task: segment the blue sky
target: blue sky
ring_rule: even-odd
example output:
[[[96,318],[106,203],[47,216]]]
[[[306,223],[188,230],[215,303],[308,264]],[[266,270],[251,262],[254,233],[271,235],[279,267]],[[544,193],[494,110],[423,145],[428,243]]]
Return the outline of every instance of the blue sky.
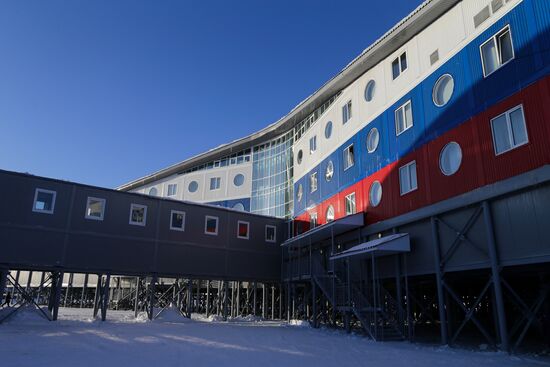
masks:
[[[417,6],[422,0],[302,1],[279,0],[275,1],[93,0],[0,0],[0,168],[108,187],[114,187],[260,129],[277,120],[338,72],[364,49]]]

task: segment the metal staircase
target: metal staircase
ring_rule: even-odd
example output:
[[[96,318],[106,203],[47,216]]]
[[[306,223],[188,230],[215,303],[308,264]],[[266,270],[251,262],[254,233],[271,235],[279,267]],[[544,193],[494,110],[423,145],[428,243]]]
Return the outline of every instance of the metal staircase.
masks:
[[[363,328],[370,338],[377,341],[404,340],[404,336],[399,326],[399,322],[396,316],[397,303],[393,297],[384,289],[380,287],[381,296],[378,301],[371,302],[357,284],[343,281],[344,277],[336,272],[328,272],[320,262],[317,262],[312,273],[312,278],[321,291],[327,298],[334,309],[341,312],[351,312],[360,322]]]

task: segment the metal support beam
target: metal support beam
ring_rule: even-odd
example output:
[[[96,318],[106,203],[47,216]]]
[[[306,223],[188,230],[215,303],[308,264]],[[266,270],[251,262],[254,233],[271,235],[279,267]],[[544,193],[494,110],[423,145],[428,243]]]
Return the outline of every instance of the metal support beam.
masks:
[[[493,282],[495,299],[498,318],[498,324],[501,346],[502,350],[509,351],[509,341],[507,329],[505,310],[500,273],[500,269],[497,250],[497,246],[494,231],[491,210],[487,201],[484,201],[482,205],[483,207],[484,219],[486,226],[488,244],[491,261],[492,276]]]
[[[317,288],[314,280],[312,278],[311,282],[312,294],[312,324],[313,328],[317,328],[318,326],[318,320],[317,299]]]
[[[97,278],[98,276],[96,287],[94,298],[93,316],[94,320],[97,316],[101,297],[102,287],[101,289],[102,283],[102,275],[98,273]],[[52,288],[55,280],[55,277],[52,281]]]
[[[275,319],[275,286],[272,285],[271,288],[272,295],[271,300],[271,318],[272,320]]]
[[[438,306],[440,322],[441,343],[444,345],[448,344],[447,327],[446,315],[445,306],[445,301],[442,277],[441,262],[441,257],[439,240],[438,229],[437,221],[435,217],[431,217],[432,235],[434,253],[435,269],[436,283],[437,287],[438,299]]]
[[[63,282],[63,276],[64,276],[63,272],[59,272],[56,277],[55,280],[55,289],[52,289],[53,297],[52,302],[53,300],[52,307],[52,321],[56,321],[58,317],[58,312],[61,295],[62,286]],[[54,284],[53,282],[52,285]]]
[[[267,316],[267,312],[266,308],[267,302],[267,290],[265,286],[265,283],[262,283],[262,317],[265,319]]]
[[[1,270],[0,271],[0,305],[2,305],[4,300],[3,295],[6,288],[8,275],[9,274],[9,270],[3,270],[5,269]]]
[[[227,320],[228,312],[228,304],[227,306],[228,300],[228,287],[229,289],[228,281],[225,281],[224,279],[223,284],[223,308],[222,306],[223,320],[225,321]]]
[[[193,310],[193,284],[191,279],[188,280],[187,289],[187,299],[186,312],[188,317],[190,318]]]
[[[257,282],[254,282],[253,287],[253,315],[256,316],[257,314]]]
[[[134,317],[137,318],[138,316],[139,310],[139,306],[140,286],[141,284],[140,277],[136,277],[136,286],[135,290],[134,307]]]
[[[87,288],[89,276],[88,274],[85,274],[84,279],[80,302],[80,308],[83,308],[87,297]]]
[[[150,282],[149,291],[148,314],[148,318],[149,320],[153,320],[154,315],[155,297],[156,290],[157,276],[153,275]]]
[[[107,274],[106,276],[102,294],[103,296],[101,304],[101,321],[105,321],[106,319],[107,311],[109,303],[109,299],[110,279],[111,278],[110,274]]]
[[[209,317],[210,313],[210,280],[207,280],[206,287],[206,309],[205,311],[206,317]]]

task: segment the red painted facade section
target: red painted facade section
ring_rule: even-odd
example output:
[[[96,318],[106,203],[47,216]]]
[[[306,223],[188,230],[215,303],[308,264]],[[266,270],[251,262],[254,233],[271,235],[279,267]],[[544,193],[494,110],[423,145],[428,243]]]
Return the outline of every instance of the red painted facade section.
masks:
[[[367,224],[372,224],[473,190],[532,170],[550,163],[550,77],[547,77],[488,109],[480,114],[411,153],[402,159],[387,166],[295,218],[295,222],[302,222],[302,232],[309,230],[310,213],[317,213],[319,225],[326,223],[326,211],[329,205],[334,205],[336,219],[345,216],[345,196],[355,191],[357,212],[363,211],[367,213],[366,218]],[[495,154],[490,120],[519,105],[523,105],[529,143],[499,155]],[[439,166],[439,155],[444,146],[453,141],[461,146],[463,158],[459,170],[453,175],[447,176],[442,173]],[[418,189],[405,195],[400,195],[399,176],[399,167],[416,160]],[[383,191],[381,203],[376,207],[370,206],[369,195],[370,187],[374,181],[380,181]]]

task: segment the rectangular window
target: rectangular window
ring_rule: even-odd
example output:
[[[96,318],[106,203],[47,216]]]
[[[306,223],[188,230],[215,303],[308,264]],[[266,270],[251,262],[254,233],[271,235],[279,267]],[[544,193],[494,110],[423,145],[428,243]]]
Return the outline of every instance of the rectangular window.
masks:
[[[184,231],[185,227],[185,212],[173,210],[171,211],[170,222],[170,229],[173,230],[180,231]]]
[[[354,149],[353,144],[344,149],[343,156],[344,163],[343,168],[344,166],[344,171],[348,169],[353,166],[355,162],[354,157]]]
[[[56,191],[49,190],[37,188],[35,191],[33,206],[33,212],[43,213],[48,214],[53,214],[55,205],[56,195]]]
[[[238,220],[237,236],[238,238],[245,239],[249,239],[249,222],[239,221]]]
[[[417,162],[413,161],[399,168],[399,172],[400,190],[401,195],[411,192],[417,189],[417,180],[416,163]]]
[[[318,217],[317,213],[311,213],[310,216],[310,229],[313,229],[317,227],[318,223]]]
[[[145,226],[146,222],[147,206],[136,204],[131,204],[130,213],[129,224],[134,225]]]
[[[205,234],[213,235],[217,235],[218,233],[218,217],[210,216],[206,216],[205,219]]]
[[[167,190],[167,196],[175,196],[177,192],[177,184],[169,184]]]
[[[397,58],[392,62],[392,72],[393,80],[397,79],[407,68],[408,67],[406,51]]]
[[[265,230],[265,241],[273,243],[276,242],[276,226],[266,225]]]
[[[106,200],[104,199],[92,197],[88,197],[87,202],[85,216],[86,219],[98,220],[102,221],[104,218],[104,213]]]
[[[342,118],[343,124],[347,123],[352,117],[352,102],[350,99],[342,108]]]
[[[214,177],[210,178],[210,190],[218,190],[220,187],[221,182],[221,178],[219,177]]]
[[[412,105],[411,101],[409,100],[395,111],[395,117],[396,137],[413,126],[413,122]]]
[[[480,47],[484,77],[487,77],[515,58],[514,50],[510,28],[511,27],[507,26],[483,44]]]
[[[316,136],[314,136],[310,138],[310,154],[313,154],[317,149],[317,145]]]
[[[491,120],[491,126],[495,151],[495,154],[498,155],[506,152],[528,143],[528,137],[524,115],[523,107],[520,105],[502,114]]]
[[[345,197],[345,205],[346,215],[351,215],[356,213],[356,198],[355,193],[351,193]]]
[[[316,191],[317,191],[317,182],[318,184],[317,177],[317,172],[315,172],[310,175],[310,192],[312,193]]]

